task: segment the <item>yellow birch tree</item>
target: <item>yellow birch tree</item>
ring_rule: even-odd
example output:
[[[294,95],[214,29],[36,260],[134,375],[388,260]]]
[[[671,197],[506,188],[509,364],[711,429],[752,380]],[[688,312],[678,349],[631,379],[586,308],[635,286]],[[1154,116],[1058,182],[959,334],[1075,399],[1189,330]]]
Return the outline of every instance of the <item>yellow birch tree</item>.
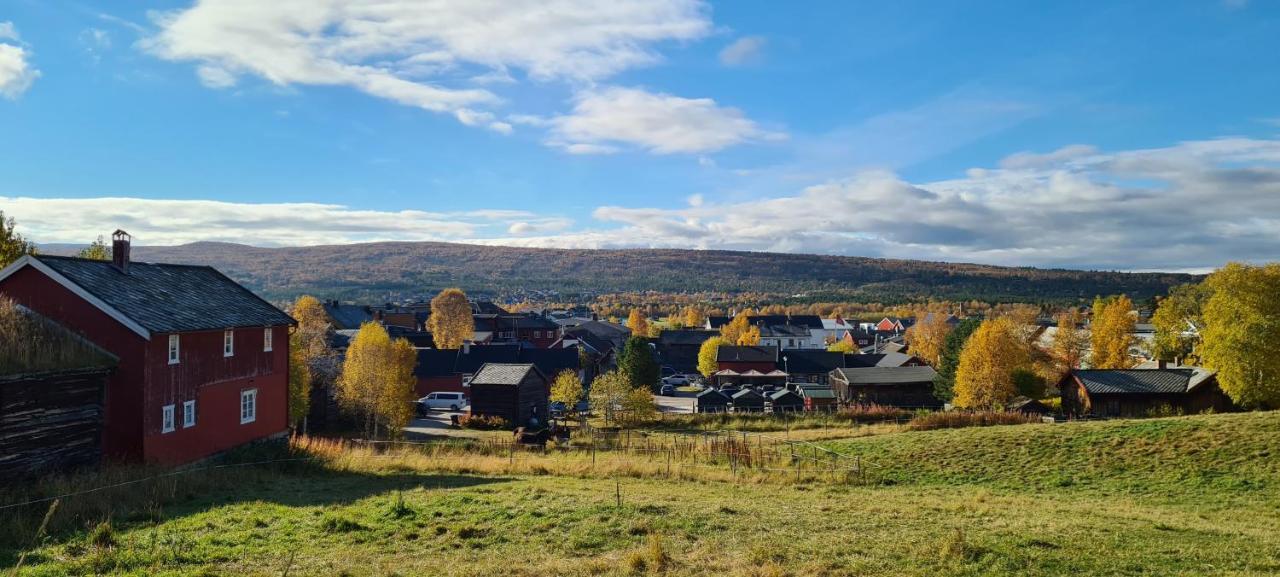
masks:
[[[649,329],[648,322],[645,316],[639,309],[633,308],[630,312],[627,320],[626,325],[632,331],[632,335],[644,337],[649,336]]]
[[[1106,299],[1096,298],[1093,307],[1093,320],[1090,326],[1091,353],[1090,358],[1090,367],[1096,369],[1123,369],[1133,367],[1134,361],[1129,351],[1135,342],[1133,334],[1136,324],[1136,317],[1132,314],[1133,308],[1131,300],[1126,295],[1119,295]]]
[[[723,337],[713,336],[704,341],[699,349],[698,360],[698,370],[705,378],[710,378],[719,370],[717,360],[716,360],[718,349],[725,342]]]
[[[928,314],[922,313],[917,315],[917,322],[905,332],[904,339],[911,353],[927,362],[932,366],[937,367],[944,347],[947,335],[951,332],[951,327],[946,321],[946,316],[938,313]]]
[[[956,370],[953,401],[956,407],[972,409],[998,408],[1009,402],[1018,392],[1017,373],[1029,370],[1031,361],[1026,341],[1021,337],[1017,323],[1009,317],[1000,317],[983,322],[969,338],[961,352],[958,366]]]
[[[1242,407],[1269,409],[1280,408],[1280,262],[1258,266],[1231,263],[1212,274],[1205,281],[1212,293],[1204,305],[1201,356],[1204,366],[1218,372],[1217,378],[1223,391]]]
[[[455,350],[461,348],[463,344],[474,336],[475,326],[471,306],[464,292],[456,287],[442,290],[431,302],[431,312],[428,322],[428,329],[432,334],[433,341],[438,349]]]

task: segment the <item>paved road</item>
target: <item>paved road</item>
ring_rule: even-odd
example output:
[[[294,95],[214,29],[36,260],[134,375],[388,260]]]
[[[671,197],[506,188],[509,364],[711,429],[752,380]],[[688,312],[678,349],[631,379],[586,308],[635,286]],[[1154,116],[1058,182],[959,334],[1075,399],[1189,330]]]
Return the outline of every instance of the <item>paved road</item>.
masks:
[[[455,414],[461,416],[463,412],[437,411],[429,411],[426,417],[413,419],[409,425],[404,430],[406,437],[411,440],[420,440],[425,438],[445,436],[462,437],[468,437],[475,436],[474,431],[451,428],[451,416]]]
[[[666,413],[694,413],[696,405],[696,399],[692,397],[672,397],[655,395],[654,399],[660,411]]]

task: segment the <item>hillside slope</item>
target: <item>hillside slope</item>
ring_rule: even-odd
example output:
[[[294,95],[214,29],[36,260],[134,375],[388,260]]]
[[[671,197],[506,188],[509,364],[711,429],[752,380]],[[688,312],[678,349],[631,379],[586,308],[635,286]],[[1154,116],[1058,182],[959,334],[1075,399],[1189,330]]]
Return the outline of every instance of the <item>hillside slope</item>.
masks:
[[[987,485],[1025,490],[1071,487],[1127,493],[1155,493],[1172,495],[1239,494],[1263,491],[1275,496],[1280,488],[1280,411],[1043,425],[1022,425],[912,432],[876,436],[827,444],[831,449],[865,458],[879,479],[898,484]]]
[[[266,248],[234,244],[205,242],[171,247],[134,246],[134,258],[147,261],[210,264],[272,299],[289,298],[302,293],[370,299],[384,298],[389,294],[427,294],[451,285],[488,296],[521,294],[531,291],[554,291],[567,295],[650,290],[668,292],[763,292],[788,295],[805,292],[811,297],[888,303],[927,298],[1003,301],[1058,301],[1090,299],[1099,294],[1129,293],[1136,300],[1165,292],[1170,286],[1194,280],[1189,274],[1141,274],[1001,267],[982,265],[799,254],[682,250],[571,250],[500,247],[424,242],[392,242],[306,247]]]

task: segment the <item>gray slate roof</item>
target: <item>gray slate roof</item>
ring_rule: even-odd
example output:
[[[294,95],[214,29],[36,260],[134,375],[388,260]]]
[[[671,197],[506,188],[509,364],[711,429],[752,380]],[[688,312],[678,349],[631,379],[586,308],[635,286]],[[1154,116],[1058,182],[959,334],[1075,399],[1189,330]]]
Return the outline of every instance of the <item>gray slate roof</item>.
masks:
[[[211,267],[203,266],[130,262],[128,275],[120,271],[109,261],[40,255],[36,259],[153,333],[164,333],[244,327],[260,327],[293,324],[294,320],[285,313]]]
[[[773,346],[739,346],[723,345],[718,348],[716,358],[717,362],[776,362],[778,358],[778,348]]]
[[[487,363],[481,367],[471,380],[469,384],[504,385],[519,385],[530,371],[537,370],[533,364]]]
[[[1198,374],[1196,368],[1178,368],[1170,369],[1079,370],[1073,373],[1090,394],[1142,394],[1165,393],[1183,393],[1212,374],[1206,376]]]
[[[918,367],[885,367],[847,368],[835,369],[841,378],[851,384],[891,384],[931,382],[936,373],[932,367],[922,366]]]

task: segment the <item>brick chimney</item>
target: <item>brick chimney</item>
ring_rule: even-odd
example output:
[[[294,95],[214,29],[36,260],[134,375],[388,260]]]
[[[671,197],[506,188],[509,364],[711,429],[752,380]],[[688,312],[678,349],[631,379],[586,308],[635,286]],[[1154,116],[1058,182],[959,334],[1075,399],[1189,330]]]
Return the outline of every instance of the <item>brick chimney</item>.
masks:
[[[130,251],[131,237],[127,232],[117,229],[112,236],[112,255],[113,265],[123,273],[128,274],[128,270],[130,261]]]

